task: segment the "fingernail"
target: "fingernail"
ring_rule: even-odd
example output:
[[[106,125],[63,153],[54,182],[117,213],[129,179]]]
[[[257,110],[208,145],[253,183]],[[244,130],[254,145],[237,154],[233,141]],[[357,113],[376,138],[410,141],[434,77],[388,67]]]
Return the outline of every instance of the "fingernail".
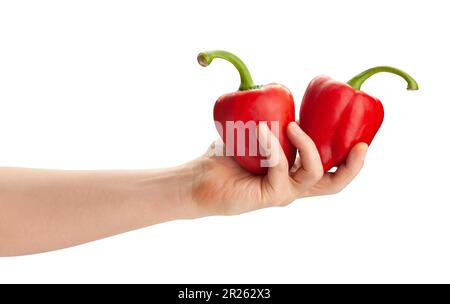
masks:
[[[362,159],[365,160],[366,156],[367,156],[368,148],[366,148],[363,154]]]
[[[360,157],[362,161],[364,161],[366,157],[368,149],[368,145],[367,144],[363,144],[365,145],[362,145],[360,149],[363,150],[363,154],[362,152]]]
[[[267,122],[260,122],[258,123],[257,132],[257,136],[259,145],[259,149],[261,156],[267,156],[269,153],[269,146],[268,131],[268,127],[266,123]]]
[[[268,126],[266,122],[259,122],[258,125],[258,129],[261,133],[261,135],[265,135],[268,134],[268,130],[269,130]]]

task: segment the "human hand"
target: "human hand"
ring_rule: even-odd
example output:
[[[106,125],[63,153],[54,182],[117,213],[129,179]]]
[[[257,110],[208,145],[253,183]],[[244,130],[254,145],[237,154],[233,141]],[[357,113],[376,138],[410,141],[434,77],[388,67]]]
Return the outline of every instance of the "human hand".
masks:
[[[217,156],[215,152],[224,148],[223,141],[215,141],[204,156],[194,161],[196,170],[192,190],[192,200],[202,215],[233,215],[267,207],[287,205],[299,198],[305,197],[338,193],[350,183],[362,168],[368,146],[364,143],[360,143],[354,146],[345,162],[334,173],[328,172],[324,173],[319,154],[314,143],[308,135],[302,131],[296,122],[291,122],[288,127],[287,134],[291,142],[299,150],[299,155],[292,169],[288,169],[288,162],[277,139],[264,122],[259,124],[258,138],[262,147],[271,147],[265,152],[270,155],[277,154],[279,160],[273,167],[269,167],[267,175],[261,176],[254,175],[244,170],[229,156]]]
[[[17,168],[0,168],[0,256],[22,255],[63,248],[91,241],[135,229],[177,219],[196,218],[211,215],[231,215],[271,206],[284,206],[298,198],[309,196],[336,193],[345,187],[357,174],[362,167],[367,145],[358,143],[351,151],[345,164],[341,165],[335,173],[324,173],[318,152],[313,142],[300,128],[297,123],[291,122],[287,131],[289,139],[299,151],[300,157],[290,171],[283,151],[276,138],[265,124],[259,124],[258,136],[261,147],[268,147],[265,151],[269,159],[278,159],[265,176],[256,176],[242,169],[231,157],[213,155],[219,148],[223,149],[223,143],[215,142],[204,156],[187,164],[173,168],[154,170],[82,171],[49,170]]]

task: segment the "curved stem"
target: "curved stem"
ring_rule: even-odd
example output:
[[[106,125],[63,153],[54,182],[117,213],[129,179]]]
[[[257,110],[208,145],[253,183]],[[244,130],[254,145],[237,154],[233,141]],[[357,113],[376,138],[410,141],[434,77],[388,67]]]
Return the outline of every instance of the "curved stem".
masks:
[[[221,50],[215,50],[213,51],[208,51],[200,53],[197,57],[198,63],[202,66],[206,67],[216,58],[220,58],[226,60],[235,66],[239,73],[240,74],[241,82],[239,89],[240,91],[253,89],[259,87],[254,85],[251,75],[248,69],[241,59],[235,55],[229,52]]]
[[[408,84],[407,89],[410,90],[418,90],[418,84],[410,75],[405,72],[393,67],[385,66],[379,66],[367,70],[357,75],[346,83],[357,90],[360,90],[362,84],[370,77],[375,74],[382,72],[386,72],[395,74],[403,78]]]

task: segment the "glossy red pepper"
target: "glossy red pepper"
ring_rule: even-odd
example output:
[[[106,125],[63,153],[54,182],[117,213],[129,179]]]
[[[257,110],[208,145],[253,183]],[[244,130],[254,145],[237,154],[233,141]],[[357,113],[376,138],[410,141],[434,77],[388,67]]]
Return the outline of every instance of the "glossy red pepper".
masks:
[[[395,68],[384,66],[380,66],[365,71],[351,79],[347,84],[335,81],[328,77],[320,76],[312,80],[305,93],[300,110],[300,126],[312,139],[315,143],[321,157],[324,172],[343,163],[347,157],[350,150],[356,143],[363,142],[370,144],[382,123],[384,115],[383,106],[377,98],[360,91],[361,84],[375,73],[386,72],[397,74],[406,80],[408,84],[407,90],[417,90],[418,86],[415,80],[408,74]]]
[[[269,127],[278,139],[291,167],[294,163],[296,155],[296,149],[292,145],[286,135],[287,126],[290,122],[295,120],[295,109],[293,97],[289,90],[280,84],[254,85],[252,78],[245,64],[236,56],[228,52],[218,50],[200,53],[197,58],[200,65],[207,66],[216,58],[225,59],[234,65],[240,74],[241,83],[238,91],[223,95],[216,101],[214,108],[214,119],[218,130],[227,148],[227,155],[232,155],[237,162],[246,170],[255,174],[265,174],[268,168],[263,166],[261,161],[265,159],[257,147],[256,154],[250,147],[251,143],[250,138],[256,134],[255,126],[260,122],[266,122]],[[233,129],[227,129],[227,122],[233,125]],[[244,140],[240,141],[239,137],[245,135]],[[279,125],[275,131],[275,121]],[[231,130],[234,134],[227,135]]]

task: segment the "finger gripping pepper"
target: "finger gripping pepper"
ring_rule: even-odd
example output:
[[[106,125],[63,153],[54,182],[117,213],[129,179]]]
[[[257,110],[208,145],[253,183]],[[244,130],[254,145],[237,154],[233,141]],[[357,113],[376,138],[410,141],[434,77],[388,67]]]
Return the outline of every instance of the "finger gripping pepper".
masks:
[[[255,85],[249,71],[243,62],[236,56],[228,52],[220,50],[199,53],[197,59],[199,64],[206,67],[216,58],[221,58],[233,64],[240,74],[241,83],[237,92],[225,94],[218,98],[214,107],[214,119],[218,130],[227,149],[234,158],[243,168],[252,173],[257,174],[265,174],[268,168],[263,166],[261,160],[265,159],[258,149],[257,153],[252,153],[252,148],[250,139],[253,134],[251,128],[260,122],[266,122],[269,127],[277,137],[291,167],[295,161],[296,151],[288,139],[286,133],[287,126],[290,122],[295,120],[295,109],[292,95],[287,88],[279,84]],[[243,128],[249,128],[245,131],[245,140],[240,142],[239,137]],[[234,123],[234,129],[228,129],[226,123]],[[234,132],[233,136],[229,136],[228,132]],[[278,130],[274,129],[276,122]]]
[[[322,161],[324,172],[343,163],[354,145],[359,142],[371,143],[382,123],[384,115],[384,108],[378,99],[367,94],[360,90],[361,86],[368,78],[377,73],[384,72],[394,73],[405,79],[408,85],[407,90],[418,90],[418,84],[410,75],[396,68],[385,66],[379,66],[367,70],[357,75],[345,84],[324,76],[317,77],[311,81],[304,95],[300,110],[300,127],[312,138],[319,152]]]

